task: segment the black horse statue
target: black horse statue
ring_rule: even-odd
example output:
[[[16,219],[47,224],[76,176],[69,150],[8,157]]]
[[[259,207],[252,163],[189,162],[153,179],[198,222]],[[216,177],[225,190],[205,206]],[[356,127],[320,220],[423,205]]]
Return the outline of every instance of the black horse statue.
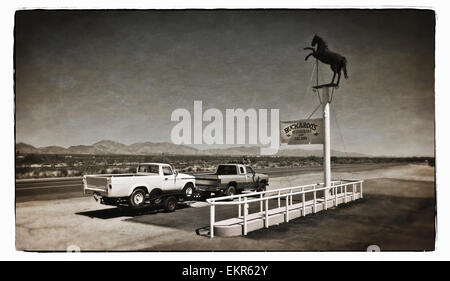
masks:
[[[322,38],[317,35],[315,35],[312,41],[311,46],[317,45],[316,49],[309,47],[304,48],[304,50],[311,50],[312,52],[305,57],[305,61],[312,55],[313,57],[326,64],[329,64],[334,74],[331,82],[329,85],[338,87],[341,75],[341,70],[343,70],[345,78],[348,78],[346,66],[347,61],[345,57],[328,49],[328,45]],[[335,85],[334,82],[336,74],[338,74],[338,79]]]

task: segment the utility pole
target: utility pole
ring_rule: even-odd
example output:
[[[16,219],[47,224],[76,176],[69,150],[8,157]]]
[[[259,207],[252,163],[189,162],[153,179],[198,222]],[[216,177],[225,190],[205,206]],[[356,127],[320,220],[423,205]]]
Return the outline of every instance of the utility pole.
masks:
[[[326,186],[331,186],[331,161],[330,159],[331,155],[331,151],[330,146],[331,148],[330,121],[330,102],[329,87],[323,87],[323,108],[324,128],[325,132],[324,137],[323,153],[324,159],[324,179]]]
[[[324,183],[325,187],[331,187],[331,145],[330,122],[330,102],[331,102],[329,89],[334,87],[334,85],[321,85],[323,86],[314,87],[319,91],[320,99],[322,104],[323,112],[324,135],[323,152],[323,157],[324,179]],[[327,189],[324,193],[325,204],[324,208],[327,209],[327,204],[326,204],[328,197],[329,193]]]

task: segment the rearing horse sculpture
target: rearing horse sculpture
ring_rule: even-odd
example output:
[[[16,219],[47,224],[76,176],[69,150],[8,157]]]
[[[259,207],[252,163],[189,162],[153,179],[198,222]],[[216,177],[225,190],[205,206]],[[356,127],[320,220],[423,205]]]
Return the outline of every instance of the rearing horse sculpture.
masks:
[[[330,85],[338,86],[340,80],[341,74],[341,70],[343,70],[345,78],[348,78],[346,66],[346,58],[339,54],[329,50],[326,42],[322,38],[317,35],[315,35],[312,41],[311,46],[317,45],[316,49],[309,47],[304,48],[304,50],[311,50],[312,52],[305,57],[305,61],[312,55],[313,57],[326,64],[329,64],[334,74]],[[338,74],[338,79],[335,85],[334,82],[336,74]]]

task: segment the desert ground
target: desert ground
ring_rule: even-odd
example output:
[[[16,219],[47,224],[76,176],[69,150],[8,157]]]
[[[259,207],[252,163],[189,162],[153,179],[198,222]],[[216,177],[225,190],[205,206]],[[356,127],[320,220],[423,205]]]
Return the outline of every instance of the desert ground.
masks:
[[[33,251],[64,251],[78,247],[82,251],[342,251],[366,251],[369,245],[377,245],[381,251],[431,251],[435,249],[435,178],[434,167],[417,164],[406,164],[386,167],[378,166],[371,169],[333,172],[332,179],[364,179],[364,198],[356,201],[272,227],[251,232],[246,236],[227,238],[216,237],[211,239],[206,235],[209,224],[209,208],[207,202],[193,202],[170,213],[152,209],[136,212],[101,205],[90,197],[81,197],[62,199],[17,201],[16,206],[16,250]],[[271,178],[269,189],[321,182],[323,175],[318,170],[303,174]],[[236,216],[236,208],[221,207],[216,210],[218,220]]]

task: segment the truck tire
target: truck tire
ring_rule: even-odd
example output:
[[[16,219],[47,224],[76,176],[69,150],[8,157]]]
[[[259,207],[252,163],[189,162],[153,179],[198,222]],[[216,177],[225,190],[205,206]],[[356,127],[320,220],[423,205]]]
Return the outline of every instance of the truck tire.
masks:
[[[194,187],[192,183],[187,183],[184,187],[182,191],[183,195],[183,199],[185,200],[189,200],[194,197],[193,196],[194,192],[195,192]]]
[[[259,182],[259,185],[256,191],[258,192],[265,191],[266,191],[266,184],[265,182],[261,182],[260,184]]]
[[[175,197],[171,196],[164,201],[164,208],[166,212],[171,212],[175,211],[177,203],[177,199]]]
[[[236,195],[236,188],[232,185],[230,185],[225,191],[225,195],[228,196]]]
[[[135,189],[129,198],[129,203],[131,207],[141,207],[145,204],[145,200],[146,194],[144,190],[139,188],[137,189]]]

